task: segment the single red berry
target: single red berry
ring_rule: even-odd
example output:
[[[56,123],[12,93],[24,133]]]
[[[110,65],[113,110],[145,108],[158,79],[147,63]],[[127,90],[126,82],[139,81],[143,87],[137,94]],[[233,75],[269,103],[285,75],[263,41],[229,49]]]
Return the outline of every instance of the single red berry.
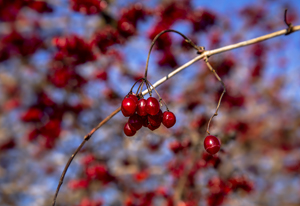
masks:
[[[127,136],[131,136],[135,135],[136,131],[131,129],[128,123],[126,123],[124,127],[124,132]]]
[[[214,154],[216,154],[220,149],[221,144],[220,140],[217,137],[210,135],[208,136],[204,139],[204,147],[207,152],[213,155]]]
[[[131,116],[130,117],[128,121],[129,125],[131,128],[132,129],[136,131],[138,131],[142,126],[142,119],[139,115],[135,114],[134,114]]]
[[[121,109],[122,112],[125,117],[131,116],[135,113],[137,106],[136,102],[131,98],[124,98],[122,102]]]
[[[136,96],[132,94],[130,94],[130,96],[129,94],[127,98],[130,98],[134,100],[136,104],[138,104],[138,100],[137,96]]]
[[[159,128],[160,126],[161,125],[155,126],[154,126],[149,123],[148,126],[149,129],[153,131]]]
[[[143,99],[140,99],[137,104],[137,114],[139,114],[141,116],[146,116],[147,114],[146,108],[147,100]]]
[[[176,117],[173,113],[169,111],[166,111],[163,113],[163,117],[162,122],[165,127],[169,128],[175,125],[176,121]]]
[[[148,127],[149,122],[148,121],[148,116],[143,116],[141,117],[142,121],[142,125],[145,127]]]
[[[161,110],[161,108],[158,113],[155,115],[148,115],[148,122],[153,126],[159,126],[161,124],[162,120],[163,114]]]
[[[159,112],[160,106],[160,105],[157,99],[153,97],[149,97],[147,100],[146,109],[147,113],[151,115],[155,115]]]

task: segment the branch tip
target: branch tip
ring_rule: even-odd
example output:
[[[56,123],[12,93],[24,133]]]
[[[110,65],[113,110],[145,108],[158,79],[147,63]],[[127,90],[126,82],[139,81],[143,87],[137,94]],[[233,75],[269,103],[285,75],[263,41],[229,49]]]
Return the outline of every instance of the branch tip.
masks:
[[[287,26],[288,26],[287,31],[285,35],[288,35],[292,33],[293,31],[293,26],[291,22],[290,24],[287,20],[287,13],[288,9],[285,9],[284,16],[284,21]]]

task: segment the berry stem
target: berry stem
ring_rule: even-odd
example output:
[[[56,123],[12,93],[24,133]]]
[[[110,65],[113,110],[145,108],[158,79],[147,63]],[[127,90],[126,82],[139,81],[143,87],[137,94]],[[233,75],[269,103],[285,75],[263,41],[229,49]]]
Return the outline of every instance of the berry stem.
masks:
[[[162,101],[163,101],[163,102],[166,107],[167,111],[169,111],[169,110],[166,103],[165,102],[161,97],[153,85],[146,79],[145,78],[146,82],[148,82],[154,90],[158,96],[159,98],[159,102]]]
[[[223,91],[219,99],[218,104],[216,108],[216,110],[214,114],[213,114],[209,120],[209,123],[208,121],[206,132],[207,132],[209,136],[210,135],[209,128],[211,120],[212,122],[213,117],[217,116],[218,115],[218,111],[221,103],[222,98],[226,91],[225,85],[221,78],[219,76],[213,68],[208,61],[208,59],[206,55],[204,58],[206,64],[210,70],[211,71],[213,72],[215,76],[218,80],[219,81],[220,81],[223,87]]]
[[[177,30],[168,29],[166,30],[164,30],[155,36],[155,37],[151,44],[148,55],[146,63],[145,72],[144,78],[147,80],[148,67],[150,56],[150,54],[158,38],[163,34],[169,32],[173,32],[178,34],[182,36],[188,44],[190,44],[196,51],[197,49],[198,54],[202,54],[200,53],[204,52],[204,47],[199,47],[194,43],[190,39],[180,32],[176,31]]]
[[[130,92],[132,95],[132,91],[134,87],[139,81],[144,80],[144,78],[140,78],[140,79],[136,81],[130,90],[129,94]]]
[[[139,98],[139,100],[142,96],[142,91],[144,82],[144,80],[145,82],[144,77],[138,88],[136,92],[136,94]]]
[[[149,95],[150,95],[151,98],[152,95],[152,91],[150,87],[149,83],[147,79],[145,79],[145,81]]]

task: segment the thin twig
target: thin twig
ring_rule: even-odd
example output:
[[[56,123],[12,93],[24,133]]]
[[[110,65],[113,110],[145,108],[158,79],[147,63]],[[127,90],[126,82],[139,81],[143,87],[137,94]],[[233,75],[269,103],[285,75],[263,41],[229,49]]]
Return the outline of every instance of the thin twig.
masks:
[[[285,35],[286,33],[286,29],[269,34],[256,38],[246,41],[241,42],[236,44],[229,45],[221,48],[209,51],[205,51],[198,56],[193,59],[180,67],[159,80],[153,84],[152,88],[157,87],[178,73],[185,69],[189,66],[205,57],[209,57],[215,54],[223,53],[224,52],[249,45],[267,40],[278,36]],[[55,194],[53,199],[53,203],[52,206],[55,206],[56,199],[60,188],[63,182],[64,178],[69,166],[74,158],[75,156],[85,143],[93,134],[96,130],[97,130],[110,119],[122,109],[120,107],[117,109],[107,117],[101,122],[87,135],[85,137],[83,141],[79,147],[77,148],[75,152],[70,158],[64,169],[62,174]],[[300,30],[300,26],[299,25],[293,27],[293,32]],[[144,95],[148,93],[150,91],[147,89],[141,93]],[[147,61],[148,62],[149,58]]]
[[[192,40],[191,40],[187,37],[181,33],[175,30],[170,29],[166,29],[168,30],[165,30],[156,35],[151,44],[148,54],[146,63],[145,72],[145,79],[147,79],[148,67],[150,56],[151,51],[157,40],[161,35],[168,32],[172,32],[176,33],[180,35],[184,38],[186,42],[190,44],[194,49],[196,49],[199,54],[203,52],[204,51],[204,47],[200,47],[196,46],[197,45],[193,43]]]
[[[284,35],[288,35],[292,33],[293,31],[293,27],[292,23],[288,23],[287,18],[287,11],[289,10],[285,9],[284,17],[284,21],[285,23],[288,27],[286,31],[286,34]]]
[[[59,192],[60,188],[63,183],[64,178],[67,171],[71,163],[76,155],[81,149],[87,141],[87,139],[84,139],[82,143],[80,145],[72,155],[69,159],[62,173],[61,177],[59,181],[59,183],[54,196],[52,205],[54,206],[56,202],[57,196]]]
[[[218,104],[216,108],[215,112],[211,117],[208,122],[207,126],[206,131],[208,134],[209,135],[210,135],[209,128],[211,120],[212,122],[213,117],[214,117],[218,115],[218,111],[221,103],[222,98],[226,91],[225,85],[221,78],[220,78],[216,72],[213,68],[208,61],[208,59],[205,55],[204,59],[206,64],[210,70],[210,71],[214,73],[215,77],[220,81],[223,87],[223,91],[219,99]]]
[[[155,91],[159,98],[159,104],[162,100],[167,110],[168,112],[169,110],[167,104],[165,102],[161,97],[155,88],[156,87],[152,87],[154,86],[150,83],[152,82],[149,82],[146,78],[146,80],[151,86]]]
[[[69,167],[71,163],[76,155],[81,149],[84,145],[90,138],[94,133],[97,130],[109,120],[118,113],[121,109],[121,107],[120,107],[117,109],[108,116],[103,120],[93,129],[85,136],[83,141],[80,145],[72,155],[69,159],[64,169],[60,178],[59,183],[56,190],[53,200],[52,206],[55,206],[58,193],[59,193],[60,188],[63,183],[64,178]]]

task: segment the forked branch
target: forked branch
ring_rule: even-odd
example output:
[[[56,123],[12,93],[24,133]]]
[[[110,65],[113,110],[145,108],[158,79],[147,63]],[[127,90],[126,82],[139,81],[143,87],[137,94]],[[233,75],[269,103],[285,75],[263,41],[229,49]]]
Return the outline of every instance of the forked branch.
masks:
[[[200,47],[201,52],[199,51],[201,54],[172,72],[167,75],[156,82],[150,87],[151,91],[154,87],[157,87],[178,73],[185,69],[189,66],[202,59],[206,57],[209,57],[213,55],[221,53],[238,48],[246,46],[260,42],[279,36],[289,34],[292,32],[295,32],[300,30],[300,26],[296,26],[288,26],[292,29],[285,29],[253,39],[235,44],[230,45],[216,49],[208,51],[202,51]],[[57,196],[60,188],[62,184],[67,171],[72,161],[78,152],[83,146],[91,137],[94,133],[97,130],[116,114],[120,111],[120,107],[119,107],[107,117],[102,121],[89,133],[85,136],[83,141],[80,146],[76,149],[75,153],[71,156],[66,165],[61,176],[56,192],[54,196],[52,206],[55,206]],[[142,92],[143,95],[146,95],[149,91],[148,89],[147,89]],[[147,70],[145,76],[146,78],[147,76]],[[148,58],[147,63],[147,65],[149,60]]]
[[[219,76],[213,68],[208,61],[208,59],[205,55],[204,59],[206,63],[206,64],[210,70],[210,71],[214,73],[215,77],[220,81],[223,87],[223,91],[219,99],[215,112],[211,117],[208,122],[206,132],[207,132],[209,136],[210,135],[209,128],[211,120],[212,122],[213,117],[217,116],[218,114],[218,110],[219,110],[222,98],[226,91],[225,85],[221,78]]]

